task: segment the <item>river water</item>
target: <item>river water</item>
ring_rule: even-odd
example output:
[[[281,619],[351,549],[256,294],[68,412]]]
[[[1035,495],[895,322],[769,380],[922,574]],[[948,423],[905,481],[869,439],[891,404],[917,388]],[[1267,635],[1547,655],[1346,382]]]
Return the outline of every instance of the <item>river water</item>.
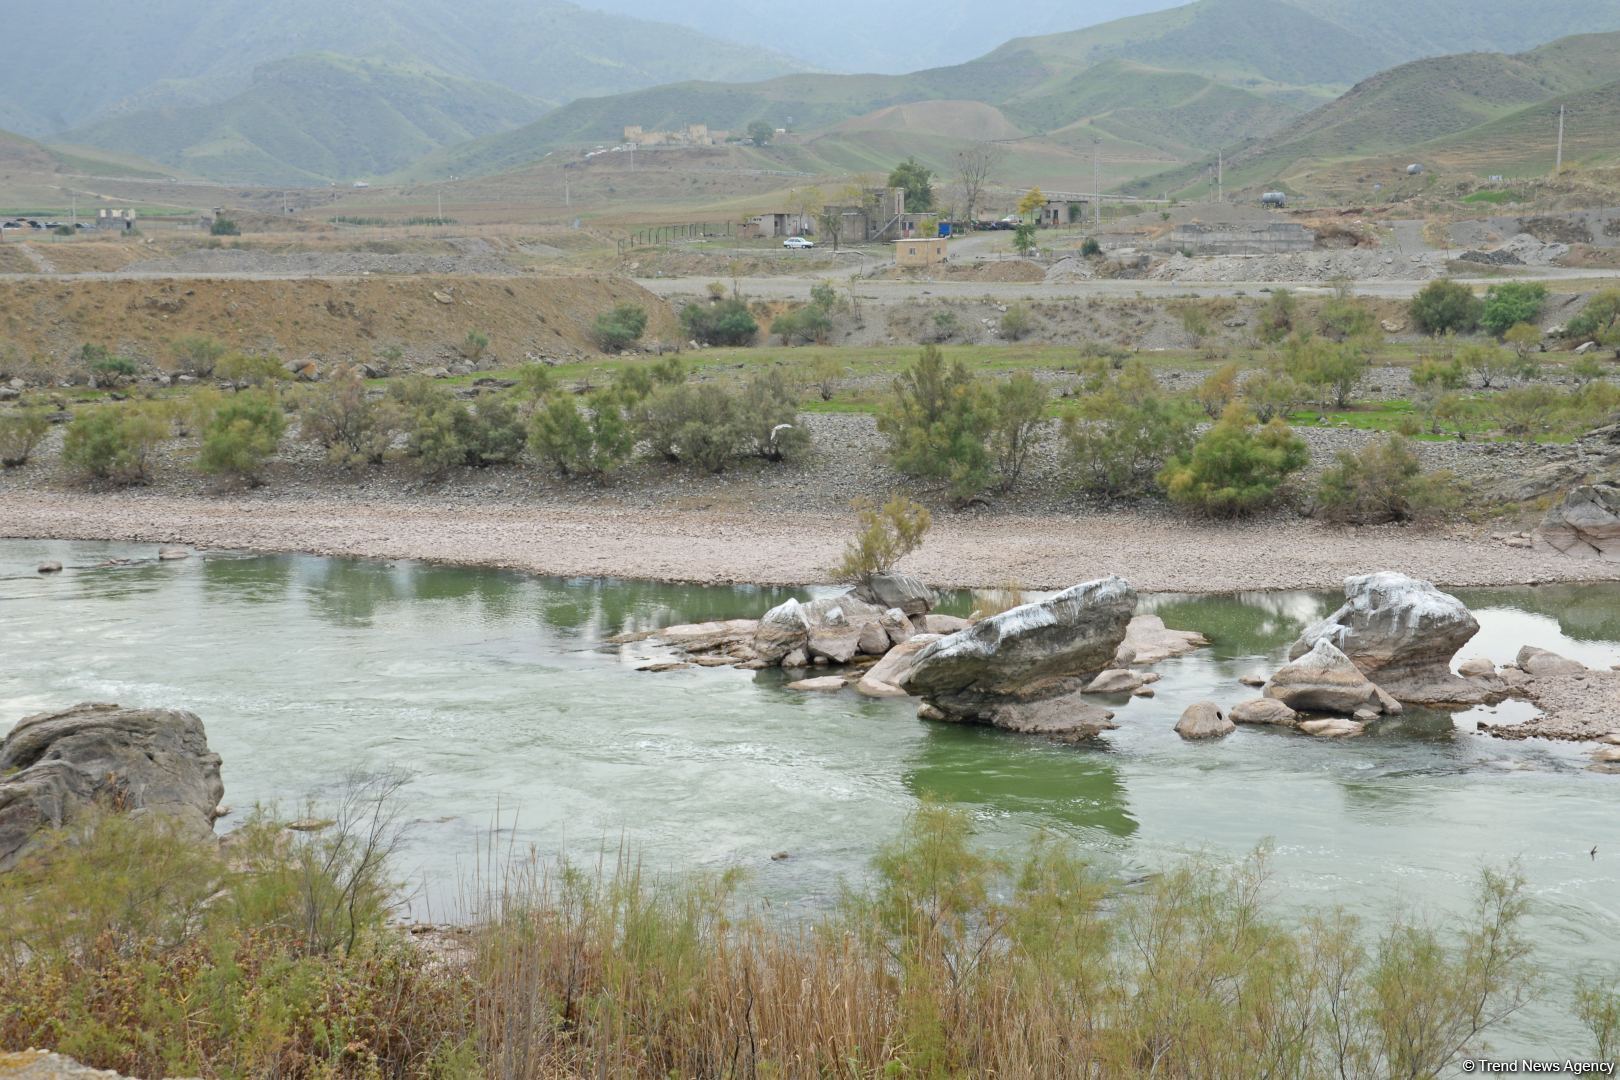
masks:
[[[970,810],[988,843],[1016,845],[1041,829],[1068,837],[1109,874],[1148,873],[1194,853],[1232,861],[1269,842],[1278,902],[1301,909],[1337,905],[1380,920],[1396,912],[1465,913],[1480,866],[1518,862],[1532,885],[1532,933],[1550,977],[1548,997],[1496,1041],[1506,1049],[1570,1054],[1584,1045],[1566,1007],[1575,974],[1620,977],[1620,776],[1590,772],[1580,747],[1485,738],[1474,727],[1526,715],[1518,703],[1461,714],[1410,714],[1349,742],[1250,728],[1213,743],[1184,743],[1171,729],[1187,703],[1209,697],[1228,706],[1252,694],[1236,678],[1274,668],[1302,626],[1338,605],[1336,596],[1299,592],[1143,598],[1172,627],[1203,631],[1214,646],[1161,665],[1156,698],[1121,702],[1117,730],[1084,749],[999,732],[917,721],[909,703],[785,691],[778,673],[697,668],[657,674],[635,671],[652,650],[601,644],[620,631],[757,614],[794,591],[541,578],[493,570],[222,553],[157,564],[150,546],[0,540],[0,733],[26,714],[89,699],[197,711],[223,760],[230,825],[260,801],[292,811],[330,794],[350,767],[405,767],[413,830],[405,856],[419,917],[445,917],[488,840],[586,859],[625,846],[658,868],[746,868],[751,888],[781,911],[816,910],[864,873],[874,848],[924,796]],[[1508,661],[1527,642],[1603,667],[1620,662],[1620,585],[1458,591],[1483,626],[1464,654]],[[47,558],[69,568],[48,578],[33,571]],[[112,556],[138,560],[127,567],[95,568]]]

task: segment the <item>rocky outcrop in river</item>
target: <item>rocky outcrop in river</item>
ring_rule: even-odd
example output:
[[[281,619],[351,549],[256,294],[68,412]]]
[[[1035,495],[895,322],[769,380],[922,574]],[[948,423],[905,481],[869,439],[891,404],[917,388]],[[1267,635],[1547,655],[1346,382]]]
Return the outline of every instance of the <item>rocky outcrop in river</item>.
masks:
[[[223,796],[219,756],[210,750],[202,723],[196,715],[182,710],[125,708],[114,704],[81,704],[66,710],[24,717],[0,743],[0,871],[8,870],[35,845],[43,830],[69,823],[76,814],[95,803],[133,815],[162,816],[199,839],[212,836],[216,811]]]
[[[1329,643],[1352,662],[1358,670],[1395,699],[1412,704],[1477,704],[1502,696],[1485,683],[1453,675],[1450,665],[1457,652],[1478,632],[1479,624],[1461,601],[1426,582],[1393,571],[1350,577],[1345,582],[1346,603],[1325,619],[1309,627],[1290,649],[1291,660],[1303,657],[1323,641]]]

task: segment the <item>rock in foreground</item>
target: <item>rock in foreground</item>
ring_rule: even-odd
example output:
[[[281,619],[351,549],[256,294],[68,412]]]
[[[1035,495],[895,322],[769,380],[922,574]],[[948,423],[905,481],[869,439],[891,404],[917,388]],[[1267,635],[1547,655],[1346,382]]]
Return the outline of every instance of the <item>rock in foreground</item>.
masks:
[[[1319,639],[1311,650],[1277,671],[1265,688],[1264,696],[1281,702],[1297,712],[1328,713],[1349,716],[1365,708],[1381,713],[1400,712],[1399,705],[1379,690],[1345,654],[1324,637]]]
[[[223,796],[219,756],[210,751],[202,722],[195,714],[178,710],[125,708],[114,704],[82,704],[60,712],[38,714],[21,719],[0,744],[0,872],[11,868],[36,842],[42,830],[63,825],[95,802],[135,815],[160,815],[174,821],[183,831],[204,838],[212,836],[215,813]]]
[[[1193,704],[1186,709],[1175,727],[1176,732],[1184,739],[1195,740],[1225,737],[1236,729],[1232,720],[1225,715],[1214,702],[1202,701]]]

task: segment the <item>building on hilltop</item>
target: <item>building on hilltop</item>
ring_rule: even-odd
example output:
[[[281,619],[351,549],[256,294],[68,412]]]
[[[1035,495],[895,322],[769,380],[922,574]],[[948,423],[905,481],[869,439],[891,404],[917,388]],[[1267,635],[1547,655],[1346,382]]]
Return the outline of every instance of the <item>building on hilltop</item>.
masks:
[[[728,131],[711,130],[706,124],[689,124],[680,129],[663,131],[648,130],[639,125],[626,126],[623,130],[624,142],[644,146],[674,145],[679,146],[713,146],[724,142],[730,136]]]
[[[134,230],[136,219],[136,211],[132,208],[102,208],[97,211],[96,225],[97,229],[113,229],[128,232]]]

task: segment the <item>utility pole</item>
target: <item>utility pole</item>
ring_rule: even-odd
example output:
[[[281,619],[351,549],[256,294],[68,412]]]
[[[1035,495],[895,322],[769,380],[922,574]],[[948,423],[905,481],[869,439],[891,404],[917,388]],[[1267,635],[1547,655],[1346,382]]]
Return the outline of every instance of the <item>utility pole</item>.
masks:
[[[1100,140],[1094,137],[1093,142],[1093,188],[1094,220],[1099,226],[1101,222],[1101,196],[1100,173]]]
[[[568,166],[565,162],[562,167],[565,190],[565,206],[571,207],[571,194],[569,186]]]
[[[1559,116],[1556,157],[1555,164],[1555,175],[1561,175],[1564,136],[1565,106],[1560,105]]]
[[[437,219],[442,226],[444,220],[442,187],[437,190]]]
[[[1217,202],[1224,203],[1224,151],[1218,148],[1217,185]]]

